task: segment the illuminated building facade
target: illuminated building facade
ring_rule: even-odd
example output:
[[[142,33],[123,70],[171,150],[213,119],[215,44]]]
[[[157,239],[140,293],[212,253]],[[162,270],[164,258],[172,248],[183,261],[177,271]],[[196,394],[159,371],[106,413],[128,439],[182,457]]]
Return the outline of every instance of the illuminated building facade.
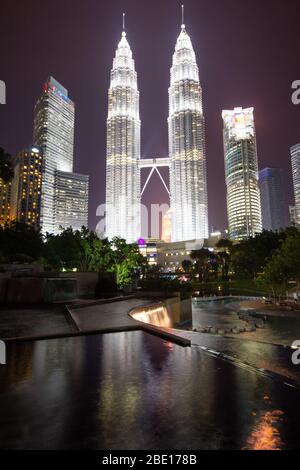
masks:
[[[283,179],[282,170],[278,168],[265,168],[259,171],[259,182],[261,202],[262,225],[263,229],[275,231],[284,228],[286,225],[286,216],[285,197],[283,189]]]
[[[258,182],[258,167],[255,128],[253,112],[253,108],[241,109],[243,108],[234,108],[234,110],[224,110],[222,113],[224,128],[223,129],[226,186],[227,188],[227,208],[229,231],[229,237],[234,240],[242,240],[261,232],[262,227],[261,220],[260,194]]]
[[[2,227],[7,223],[10,221],[11,203],[11,190],[12,184],[11,182],[5,183],[0,177],[0,227]]]
[[[292,226],[296,226],[296,209],[294,205],[289,205],[289,225]]]
[[[83,226],[88,227],[88,196],[89,176],[67,172],[57,171],[55,179],[55,210],[56,226],[66,228],[71,227],[75,230],[80,230]]]
[[[68,96],[68,91],[51,76],[44,84],[42,93],[36,102],[34,114],[34,144],[42,149],[44,160],[44,169],[42,193],[40,224],[43,232],[54,233],[58,229],[55,219],[55,176],[56,170],[67,172],[73,172],[74,119],[75,111],[74,104]]]
[[[12,191],[11,218],[16,221],[37,228],[40,226],[41,202],[42,181],[43,171],[43,155],[41,149],[36,147],[30,147],[21,151],[16,158],[14,170],[15,173],[12,185]]]
[[[291,153],[291,160],[293,180],[294,193],[295,203],[295,218],[296,226],[300,227],[300,143],[295,145],[290,149]]]
[[[176,43],[170,74],[168,128],[169,140],[170,174],[170,197],[172,220],[172,242],[208,238],[207,193],[204,118],[202,104],[202,92],[199,81],[199,73],[194,50],[189,36],[186,31],[184,23],[182,24],[180,33]]]
[[[111,238],[118,235],[128,242],[134,242],[139,238],[141,230],[140,225],[140,170],[138,165],[140,158],[140,139],[139,92],[137,86],[137,76],[131,50],[124,30],[117,48],[111,72],[110,86],[108,94],[107,141],[106,176],[106,237]]]
[[[172,228],[172,220],[171,213],[170,209],[164,213],[162,217],[162,233],[161,238],[164,242],[169,243],[171,242]]]
[[[68,96],[68,91],[51,76],[44,85],[42,94],[37,101],[35,108],[34,125],[34,144],[41,148],[44,160],[42,188],[40,223],[42,232],[59,233],[62,227],[71,227],[75,230],[83,225],[87,226],[88,212],[88,176],[73,173],[74,122],[75,118],[75,106]]]
[[[160,239],[153,239],[155,238],[145,239],[141,238],[139,239],[138,240],[138,245],[140,253],[146,258],[149,265],[157,265],[157,245],[162,242]]]

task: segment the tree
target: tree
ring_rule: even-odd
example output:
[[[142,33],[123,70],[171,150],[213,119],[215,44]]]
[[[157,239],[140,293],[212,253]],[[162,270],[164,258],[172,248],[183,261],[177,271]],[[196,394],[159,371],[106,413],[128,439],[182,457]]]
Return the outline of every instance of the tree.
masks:
[[[10,182],[13,179],[14,175],[14,170],[13,168],[11,155],[5,152],[4,148],[0,148],[0,179],[2,179],[5,184]]]
[[[273,285],[277,283],[283,283],[286,285],[289,280],[300,282],[300,232],[297,230],[288,231],[285,238],[280,247],[269,260],[265,267],[264,271],[261,276],[261,279],[266,281]]]
[[[127,244],[125,240],[115,236],[112,240],[113,258],[113,264],[109,270],[116,272],[117,279],[117,283],[119,286],[123,286],[132,282],[135,276],[137,276],[141,270],[141,266],[147,263],[147,259],[143,257],[139,251],[138,245],[134,243],[132,244]]]
[[[80,267],[82,271],[109,271],[114,261],[114,256],[111,244],[107,238],[101,239],[98,236],[95,232],[82,228],[81,232],[80,243],[81,250],[80,253]]]
[[[181,264],[182,264],[182,269],[183,267],[184,272],[189,274],[191,271],[193,264],[190,260],[184,259],[186,260],[183,260]]]
[[[28,263],[39,260],[43,256],[44,248],[44,242],[43,237],[40,231],[35,229],[30,226],[16,222],[11,222],[11,223],[0,229],[0,255],[3,261],[12,262]]]
[[[231,250],[233,246],[233,242],[231,240],[227,239],[221,239],[217,242],[216,246],[218,249],[222,249],[228,253],[230,253]]]
[[[190,255],[191,259],[195,260],[195,269],[199,276],[201,282],[207,282],[208,278],[209,268],[210,270],[209,262],[211,258],[211,254],[209,250],[204,248],[200,248],[202,249],[192,251]]]
[[[265,230],[254,237],[242,241],[231,248],[231,263],[236,275],[245,279],[254,278],[258,275],[257,274],[263,271],[264,267],[273,254],[280,246],[286,236],[286,232],[282,231],[278,232],[267,231]]]
[[[46,266],[59,270],[64,269],[68,270],[80,267],[80,255],[81,251],[80,238],[80,232],[74,231],[71,227],[64,229],[58,234],[46,234],[45,254]]]
[[[222,279],[223,281],[227,281],[228,280],[228,276],[229,268],[231,260],[231,253],[233,245],[232,241],[228,239],[220,239],[217,244],[216,247],[218,250],[219,261],[221,266],[222,275]]]
[[[137,244],[127,244],[125,240],[116,237],[111,242],[106,238],[100,239],[96,233],[84,227],[80,230],[74,230],[70,227],[61,230],[59,234],[47,234],[44,238],[40,232],[27,225],[14,222],[0,229],[0,258],[4,261],[32,262],[38,260],[44,264],[46,268],[57,270],[70,270],[75,268],[82,271],[93,271],[97,272],[104,271],[116,274],[118,286],[123,286],[132,282],[135,276],[139,274],[143,267],[147,265],[147,260],[140,253]]]

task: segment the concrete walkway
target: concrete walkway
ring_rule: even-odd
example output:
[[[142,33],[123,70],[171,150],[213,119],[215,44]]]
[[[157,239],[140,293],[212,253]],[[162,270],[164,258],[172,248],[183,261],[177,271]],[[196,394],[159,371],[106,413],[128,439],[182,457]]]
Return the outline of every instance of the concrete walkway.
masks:
[[[146,299],[133,298],[129,299],[121,300],[105,303],[95,304],[88,306],[74,307],[73,305],[68,307],[69,312],[76,326],[80,332],[85,332],[96,331],[98,332],[115,330],[122,331],[139,328],[140,324],[128,315],[131,310],[135,308],[154,303],[154,299]]]
[[[65,308],[65,304],[22,305],[0,305],[0,338],[6,340],[13,338],[29,337],[69,334],[76,332],[77,330],[70,320],[69,316]]]
[[[160,300],[156,298],[138,298],[133,298],[96,304],[88,306],[83,305],[79,307],[73,306],[68,307],[69,314],[80,334],[102,333],[135,330],[142,330],[163,338],[177,343],[183,346],[190,346],[190,339],[183,336],[180,330],[166,329],[158,326],[152,325],[135,320],[129,314],[133,309],[142,307],[148,305],[156,304]]]
[[[0,338],[8,342],[37,340],[93,334],[137,330],[141,330],[179,344],[183,346],[190,346],[190,339],[183,337],[179,331],[168,331],[158,326],[151,325],[133,319],[129,314],[131,310],[148,305],[156,304],[162,299],[155,297],[136,297],[132,295],[124,298],[120,297],[111,299],[91,301],[77,301],[68,305],[58,304],[36,307],[27,307],[28,313],[24,316],[24,310],[21,306],[5,315],[0,310]],[[1,326],[1,313],[6,327]]]

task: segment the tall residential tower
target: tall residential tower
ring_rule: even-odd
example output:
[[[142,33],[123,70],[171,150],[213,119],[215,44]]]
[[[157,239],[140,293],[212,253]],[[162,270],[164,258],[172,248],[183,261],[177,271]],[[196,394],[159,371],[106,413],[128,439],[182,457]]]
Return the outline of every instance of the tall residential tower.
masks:
[[[199,80],[199,73],[194,50],[191,41],[184,24],[182,24],[180,33],[176,43],[170,74],[168,127],[169,139],[170,175],[170,196],[172,220],[172,242],[208,238],[207,193],[206,170],[205,139],[204,118],[202,104],[202,92]]]
[[[12,220],[31,226],[37,229],[40,225],[41,198],[43,169],[43,156],[40,148],[34,147],[28,147],[19,152],[15,160],[14,175],[14,179],[12,185],[11,214]]]
[[[117,235],[123,238],[128,242],[134,242],[140,237],[140,172],[138,164],[140,157],[140,137],[139,94],[137,86],[137,76],[131,50],[124,30],[121,39],[118,45],[112,67],[108,95],[107,142],[106,173],[106,235],[109,239]]]
[[[223,131],[226,185],[227,189],[227,208],[229,231],[230,238],[234,240],[242,240],[254,235],[262,230],[261,218],[260,195],[258,183],[258,167],[255,128],[253,112],[253,108],[241,109],[243,108],[234,108],[234,110],[224,110],[222,114],[224,126]]]
[[[295,220],[296,226],[300,227],[300,143],[297,144],[290,148],[291,156],[291,160],[293,180],[294,193],[295,203]]]

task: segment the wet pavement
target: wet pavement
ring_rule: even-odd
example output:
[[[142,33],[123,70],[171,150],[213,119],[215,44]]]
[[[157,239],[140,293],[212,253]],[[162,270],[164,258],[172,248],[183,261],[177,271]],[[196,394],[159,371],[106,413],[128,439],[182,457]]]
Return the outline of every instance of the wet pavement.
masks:
[[[0,338],[5,339],[16,337],[40,336],[56,334],[68,334],[76,331],[76,329],[68,317],[64,304],[56,304],[44,305],[15,305],[0,305]]]
[[[212,300],[205,302],[193,301],[193,327],[198,329],[211,327],[215,329],[229,330],[233,328],[244,328],[248,325],[246,322],[239,319],[236,311],[228,306],[228,303],[232,304],[234,300],[230,299],[228,300]]]

